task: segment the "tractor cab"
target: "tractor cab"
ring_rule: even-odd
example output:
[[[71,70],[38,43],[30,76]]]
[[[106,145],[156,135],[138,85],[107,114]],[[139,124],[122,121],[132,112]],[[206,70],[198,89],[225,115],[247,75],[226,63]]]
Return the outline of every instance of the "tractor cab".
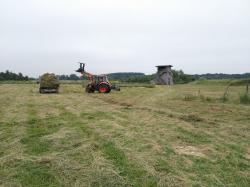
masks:
[[[96,83],[107,82],[108,83],[109,82],[108,79],[107,75],[96,75],[94,79]]]

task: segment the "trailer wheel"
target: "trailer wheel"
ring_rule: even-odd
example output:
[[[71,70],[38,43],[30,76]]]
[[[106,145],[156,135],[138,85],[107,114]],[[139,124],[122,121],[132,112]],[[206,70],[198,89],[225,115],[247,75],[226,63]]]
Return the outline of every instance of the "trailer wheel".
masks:
[[[39,92],[40,94],[44,94],[44,90],[41,88],[39,88]]]

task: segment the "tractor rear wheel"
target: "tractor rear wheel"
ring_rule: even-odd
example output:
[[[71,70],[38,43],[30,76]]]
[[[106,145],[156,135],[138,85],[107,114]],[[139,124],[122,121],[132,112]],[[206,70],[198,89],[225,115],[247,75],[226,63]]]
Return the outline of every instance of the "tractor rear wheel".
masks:
[[[100,84],[98,89],[99,93],[109,93],[111,90],[110,86],[108,84],[102,83]]]

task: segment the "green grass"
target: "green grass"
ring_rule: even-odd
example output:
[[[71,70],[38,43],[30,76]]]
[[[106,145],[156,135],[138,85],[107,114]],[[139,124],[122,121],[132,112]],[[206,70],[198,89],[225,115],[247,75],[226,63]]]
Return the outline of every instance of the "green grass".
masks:
[[[190,84],[205,85],[218,85],[225,86],[229,84],[234,80],[230,79],[224,79],[214,80],[200,79],[202,80],[197,80],[194,82]]]
[[[148,83],[119,83],[119,85],[118,83],[119,87],[138,87],[151,88],[155,88],[155,85]]]
[[[250,104],[250,96],[247,94],[243,94],[245,95],[241,95],[240,98],[240,103],[245,104]]]
[[[26,161],[21,163],[17,166],[17,173],[14,177],[20,182],[22,186],[31,187],[37,186],[38,187],[48,186],[49,187],[55,187],[60,185],[59,179],[56,178],[56,173],[52,170],[51,170],[50,166],[43,165],[38,163],[30,162]]]
[[[157,182],[156,181],[156,177],[151,176],[147,174],[147,172],[143,170],[139,167],[129,161],[124,153],[115,146],[114,143],[110,142],[104,143],[102,147],[106,158],[112,161],[113,164],[118,168],[119,172],[120,175],[126,177],[129,182],[128,185],[137,186],[156,186]]]
[[[179,137],[184,142],[189,143],[193,145],[198,144],[202,144],[211,143],[211,141],[209,135],[208,135],[203,132],[195,132],[183,129],[183,128],[180,127],[175,130],[180,134]]]
[[[243,86],[249,84],[250,84],[250,79],[248,78],[244,78],[246,79],[223,79],[215,80],[211,79],[211,80],[204,79],[198,80],[190,84],[205,85],[218,85],[225,86],[229,85],[234,86]]]
[[[241,100],[240,95],[246,91],[245,86],[231,86],[228,93],[228,101],[223,103],[220,99],[224,93],[227,85],[220,84],[199,84],[177,85],[171,87],[159,86],[150,89],[140,86],[123,87],[121,92],[112,92],[108,94],[85,94],[81,84],[62,84],[60,94],[39,95],[37,84],[1,84],[0,95],[0,186],[95,186],[216,186],[250,186],[249,174],[250,170],[250,145],[249,120],[250,106]]]
[[[0,85],[5,84],[36,84],[36,81],[35,80],[21,81],[17,81],[11,80],[5,81],[1,80],[0,83]]]

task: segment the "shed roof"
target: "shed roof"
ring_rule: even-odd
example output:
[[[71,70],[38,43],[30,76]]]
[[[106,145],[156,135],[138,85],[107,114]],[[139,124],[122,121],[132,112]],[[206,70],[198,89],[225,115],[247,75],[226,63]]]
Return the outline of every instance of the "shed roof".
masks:
[[[174,67],[171,65],[157,65],[159,66],[155,66],[158,67]]]

